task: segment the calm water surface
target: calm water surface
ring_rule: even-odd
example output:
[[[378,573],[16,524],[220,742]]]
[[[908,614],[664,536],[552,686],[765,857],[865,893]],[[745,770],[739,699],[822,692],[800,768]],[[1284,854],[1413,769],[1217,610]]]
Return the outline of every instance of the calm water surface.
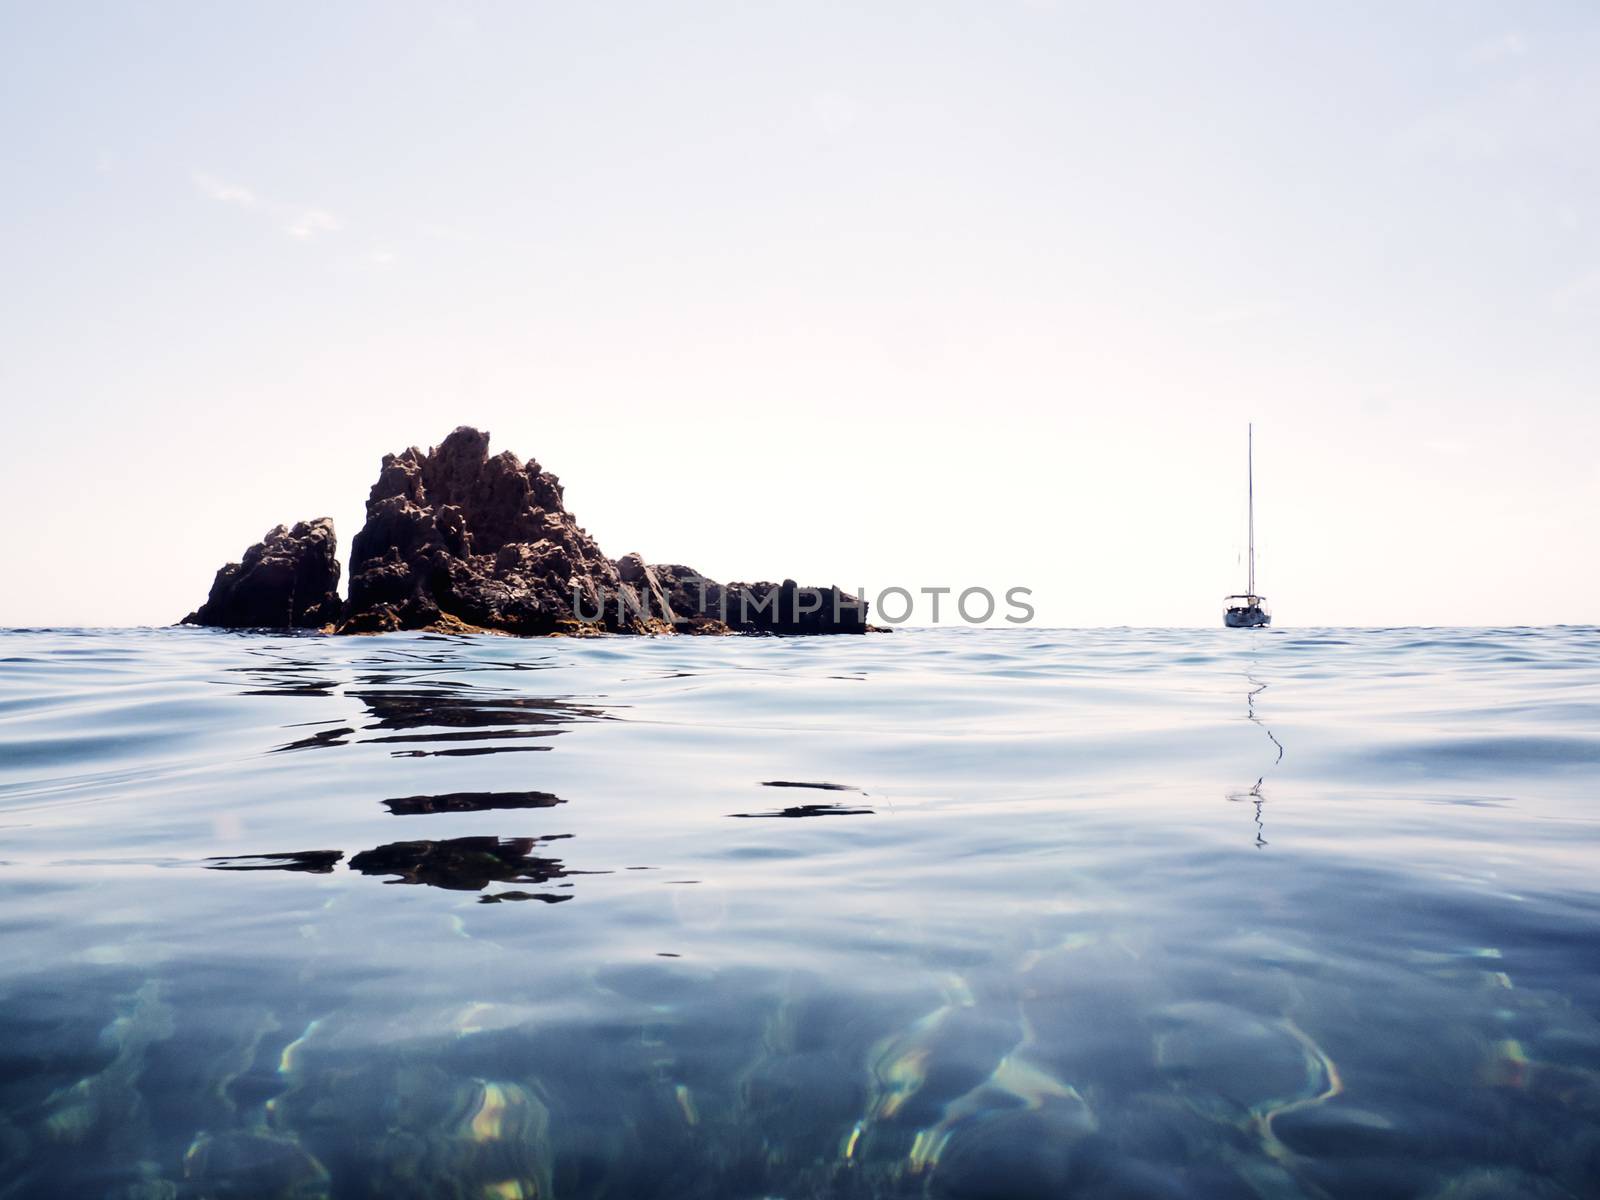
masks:
[[[0,1197],[559,1197],[1551,1197],[1600,1195],[1600,631],[1566,630],[928,631],[864,638],[526,640],[408,635],[339,639],[173,630],[0,632]]]

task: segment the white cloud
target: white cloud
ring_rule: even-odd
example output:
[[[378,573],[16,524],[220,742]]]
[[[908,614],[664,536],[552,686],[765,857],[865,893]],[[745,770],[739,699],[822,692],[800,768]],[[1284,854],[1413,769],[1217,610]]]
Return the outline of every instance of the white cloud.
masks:
[[[258,203],[257,198],[249,189],[227,182],[205,172],[197,171],[192,173],[193,181],[202,194],[220,202],[235,204],[248,208],[255,208]]]
[[[284,230],[291,236],[300,240],[307,240],[321,233],[334,232],[341,228],[340,222],[332,214],[316,209],[305,209],[296,214],[284,226]]]
[[[258,213],[271,220],[287,235],[298,240],[309,240],[323,234],[336,232],[343,227],[337,216],[323,209],[287,204],[266,198],[245,186],[222,179],[207,172],[195,170],[190,177],[201,194],[212,200]]]

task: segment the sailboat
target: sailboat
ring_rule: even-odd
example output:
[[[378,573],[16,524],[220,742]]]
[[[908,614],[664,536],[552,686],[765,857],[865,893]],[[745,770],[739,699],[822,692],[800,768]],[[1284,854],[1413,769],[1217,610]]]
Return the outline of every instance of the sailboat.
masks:
[[[1255,588],[1254,511],[1253,500],[1253,423],[1247,427],[1247,471],[1249,506],[1249,560],[1247,593],[1227,596],[1228,606],[1224,615],[1225,626],[1232,628],[1256,628],[1270,626],[1271,618],[1265,598],[1257,594]]]

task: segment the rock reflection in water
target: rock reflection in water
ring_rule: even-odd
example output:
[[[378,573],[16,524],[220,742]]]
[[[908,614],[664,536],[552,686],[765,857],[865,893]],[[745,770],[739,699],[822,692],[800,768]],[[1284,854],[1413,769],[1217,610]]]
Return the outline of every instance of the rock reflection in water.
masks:
[[[872,815],[875,811],[872,807],[861,805],[852,806],[835,802],[798,804],[768,811],[729,813],[729,817],[743,819],[791,819],[830,816]],[[823,781],[770,780],[761,782],[763,787],[790,789],[807,789],[834,792],[856,792],[867,795],[863,790],[852,785]]]
[[[214,857],[206,860],[209,867],[220,870],[249,871],[278,870],[316,873],[330,873],[343,858],[343,852],[335,850],[313,850],[305,851]]]
[[[875,810],[869,807],[853,807],[837,804],[805,804],[774,810],[759,812],[731,813],[729,817],[745,819],[784,818],[802,818],[828,816],[871,815]]]
[[[419,884],[452,890],[478,891],[492,882],[543,883],[569,874],[559,859],[534,856],[531,852],[539,845],[571,835],[554,835],[542,838],[466,837],[434,841],[426,840],[391,843],[353,856],[350,861],[351,869],[367,875],[393,875],[389,883]]]
[[[275,747],[273,752],[282,752],[324,747],[340,746],[348,744],[348,740],[356,731],[347,725],[332,729],[323,730],[311,735]]]
[[[763,782],[761,786],[777,788],[796,788],[832,791],[857,791],[862,790],[851,785],[822,781],[797,781],[774,780]]]
[[[517,792],[466,792],[393,798],[382,802],[395,815],[417,815],[551,807],[564,803],[561,798],[550,793],[537,791]]]
[[[439,728],[469,729],[517,726],[563,725],[582,719],[600,719],[604,714],[599,708],[564,697],[539,697],[503,694],[461,687],[448,689],[374,690],[348,693],[367,706],[377,723],[366,728],[400,729]]]
[[[397,750],[391,752],[394,757],[402,758],[447,757],[460,757],[479,756],[502,753],[547,751],[553,748],[547,744],[510,746],[500,745],[429,750]]]
[[[361,728],[360,742],[397,746],[391,753],[396,757],[470,757],[512,752],[546,751],[552,747],[547,743],[575,722],[602,719],[605,714],[596,707],[559,697],[535,697],[473,692],[459,687],[354,691],[351,696],[365,704],[374,720]]]
[[[540,884],[581,874],[601,874],[610,872],[570,871],[560,859],[538,855],[533,852],[548,843],[569,838],[568,833],[538,837],[465,837],[437,840],[418,840],[389,843],[352,855],[348,863],[349,869],[367,876],[391,876],[386,883],[417,884],[454,891],[481,891],[492,883]],[[319,850],[215,857],[206,860],[207,868],[229,871],[281,871],[329,874],[344,857],[343,851]],[[547,898],[543,897],[501,892],[499,899]]]
[[[309,668],[280,653],[265,655],[274,661],[231,670],[243,674],[247,684],[239,694],[256,697],[297,697],[323,701],[340,696],[360,702],[370,720],[363,725],[346,720],[323,723],[332,726],[273,747],[278,751],[330,748],[361,742],[396,746],[395,757],[458,757],[549,749],[548,741],[578,722],[616,719],[599,705],[572,696],[530,696],[438,677],[451,655],[385,654],[372,663],[356,663],[353,678],[333,679],[326,668]],[[502,669],[520,672],[536,669],[542,664],[512,663]]]

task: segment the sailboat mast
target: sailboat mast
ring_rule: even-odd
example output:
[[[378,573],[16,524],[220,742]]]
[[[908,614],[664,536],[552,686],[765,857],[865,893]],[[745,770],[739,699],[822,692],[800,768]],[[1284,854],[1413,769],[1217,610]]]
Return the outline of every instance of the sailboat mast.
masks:
[[[1253,598],[1255,594],[1254,577],[1254,531],[1253,508],[1253,422],[1247,425],[1247,470],[1249,509],[1249,571],[1248,594]]]

